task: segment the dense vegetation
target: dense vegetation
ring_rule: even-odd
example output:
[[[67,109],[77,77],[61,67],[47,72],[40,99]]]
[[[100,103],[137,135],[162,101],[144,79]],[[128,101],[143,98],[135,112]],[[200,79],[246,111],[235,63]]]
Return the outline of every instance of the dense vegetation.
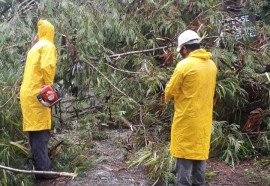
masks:
[[[270,124],[269,117],[270,54],[269,45],[269,1],[265,0],[220,1],[212,0],[189,1],[185,0],[158,0],[154,1],[140,0],[78,0],[41,1],[27,0],[1,0],[0,5],[1,20],[0,55],[0,120],[1,139],[0,148],[0,164],[13,167],[31,169],[30,157],[26,134],[21,131],[21,114],[19,102],[19,92],[27,50],[36,33],[36,21],[41,18],[50,20],[56,29],[55,41],[58,51],[57,75],[55,81],[61,85],[65,95],[63,103],[54,112],[54,126],[68,131],[80,130],[81,135],[78,141],[65,139],[52,142],[52,148],[61,143],[62,148],[69,148],[71,153],[62,152],[54,156],[57,169],[65,171],[80,171],[85,169],[85,160],[92,161],[79,154],[91,145],[91,139],[98,138],[100,125],[127,127],[131,125],[134,130],[134,151],[136,155],[130,162],[130,166],[142,163],[150,167],[150,176],[153,181],[162,180],[167,183],[173,180],[172,170],[174,161],[165,149],[168,145],[171,120],[173,115],[172,104],[165,105],[163,98],[164,87],[180,57],[175,51],[177,35],[187,28],[195,30],[203,37],[202,46],[211,52],[219,71],[217,80],[211,154],[233,164],[242,159],[264,156],[268,161]],[[243,32],[243,39],[236,41],[233,31],[224,21],[236,15],[246,14],[251,12],[256,15],[255,29],[257,38],[251,39]],[[0,185],[23,184],[30,184],[30,180],[21,179],[26,176],[0,170]]]

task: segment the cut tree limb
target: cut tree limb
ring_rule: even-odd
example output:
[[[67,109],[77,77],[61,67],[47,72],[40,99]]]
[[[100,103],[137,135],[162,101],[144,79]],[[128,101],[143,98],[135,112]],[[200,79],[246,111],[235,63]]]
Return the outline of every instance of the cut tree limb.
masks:
[[[73,178],[77,176],[77,173],[60,172],[50,171],[43,171],[27,170],[17,169],[1,165],[0,164],[0,169],[2,169],[14,172],[27,174],[31,174],[48,175],[53,175],[58,176],[69,177],[73,177]]]
[[[136,51],[131,51],[123,53],[111,55],[110,54],[109,58],[117,58],[125,56],[137,54],[151,52],[158,50],[162,50],[172,47],[170,46],[164,46],[155,48],[151,49],[148,49]]]

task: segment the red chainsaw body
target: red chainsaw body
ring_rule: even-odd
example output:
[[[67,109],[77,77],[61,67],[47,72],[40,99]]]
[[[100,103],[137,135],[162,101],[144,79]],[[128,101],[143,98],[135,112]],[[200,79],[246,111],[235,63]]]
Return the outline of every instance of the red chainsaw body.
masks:
[[[38,100],[45,106],[50,107],[52,106],[61,100],[59,93],[54,88],[52,85],[47,85],[43,86],[41,90],[40,89],[40,93],[37,96]]]

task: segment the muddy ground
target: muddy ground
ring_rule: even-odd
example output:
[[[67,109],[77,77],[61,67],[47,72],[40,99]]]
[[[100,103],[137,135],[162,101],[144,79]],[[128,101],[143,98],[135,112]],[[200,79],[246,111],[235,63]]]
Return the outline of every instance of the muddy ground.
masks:
[[[146,186],[151,185],[148,180],[145,167],[138,167],[128,168],[126,161],[126,148],[122,148],[117,145],[117,141],[127,138],[129,131],[128,130],[111,130],[107,132],[109,139],[103,140],[95,141],[95,145],[99,152],[93,154],[98,160],[101,156],[103,160],[96,163],[93,168],[72,180],[72,179],[63,177],[55,179],[36,183],[37,186]],[[212,186],[267,186],[267,182],[263,178],[264,175],[270,175],[270,170],[269,166],[263,167],[258,167],[256,163],[252,160],[243,162],[233,168],[227,165],[223,162],[215,158],[207,161],[207,174],[208,176],[207,185]]]
[[[227,165],[223,162],[217,159],[209,159],[208,162],[207,169],[210,174],[212,173],[212,175],[208,181],[208,185],[211,186],[269,186],[270,182],[266,180],[266,176],[270,176],[270,166],[263,166],[259,165],[257,161],[251,160],[242,162],[238,165],[237,165],[233,168]]]

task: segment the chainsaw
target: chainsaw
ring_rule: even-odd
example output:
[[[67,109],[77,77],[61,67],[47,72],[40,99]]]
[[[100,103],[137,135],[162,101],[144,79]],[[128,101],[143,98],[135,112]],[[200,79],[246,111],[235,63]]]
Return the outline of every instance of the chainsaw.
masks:
[[[38,95],[37,94],[37,98],[42,105],[46,107],[51,107],[56,104],[62,100],[62,96],[59,90],[59,86],[58,84],[54,84],[52,85],[46,85],[42,87]]]

